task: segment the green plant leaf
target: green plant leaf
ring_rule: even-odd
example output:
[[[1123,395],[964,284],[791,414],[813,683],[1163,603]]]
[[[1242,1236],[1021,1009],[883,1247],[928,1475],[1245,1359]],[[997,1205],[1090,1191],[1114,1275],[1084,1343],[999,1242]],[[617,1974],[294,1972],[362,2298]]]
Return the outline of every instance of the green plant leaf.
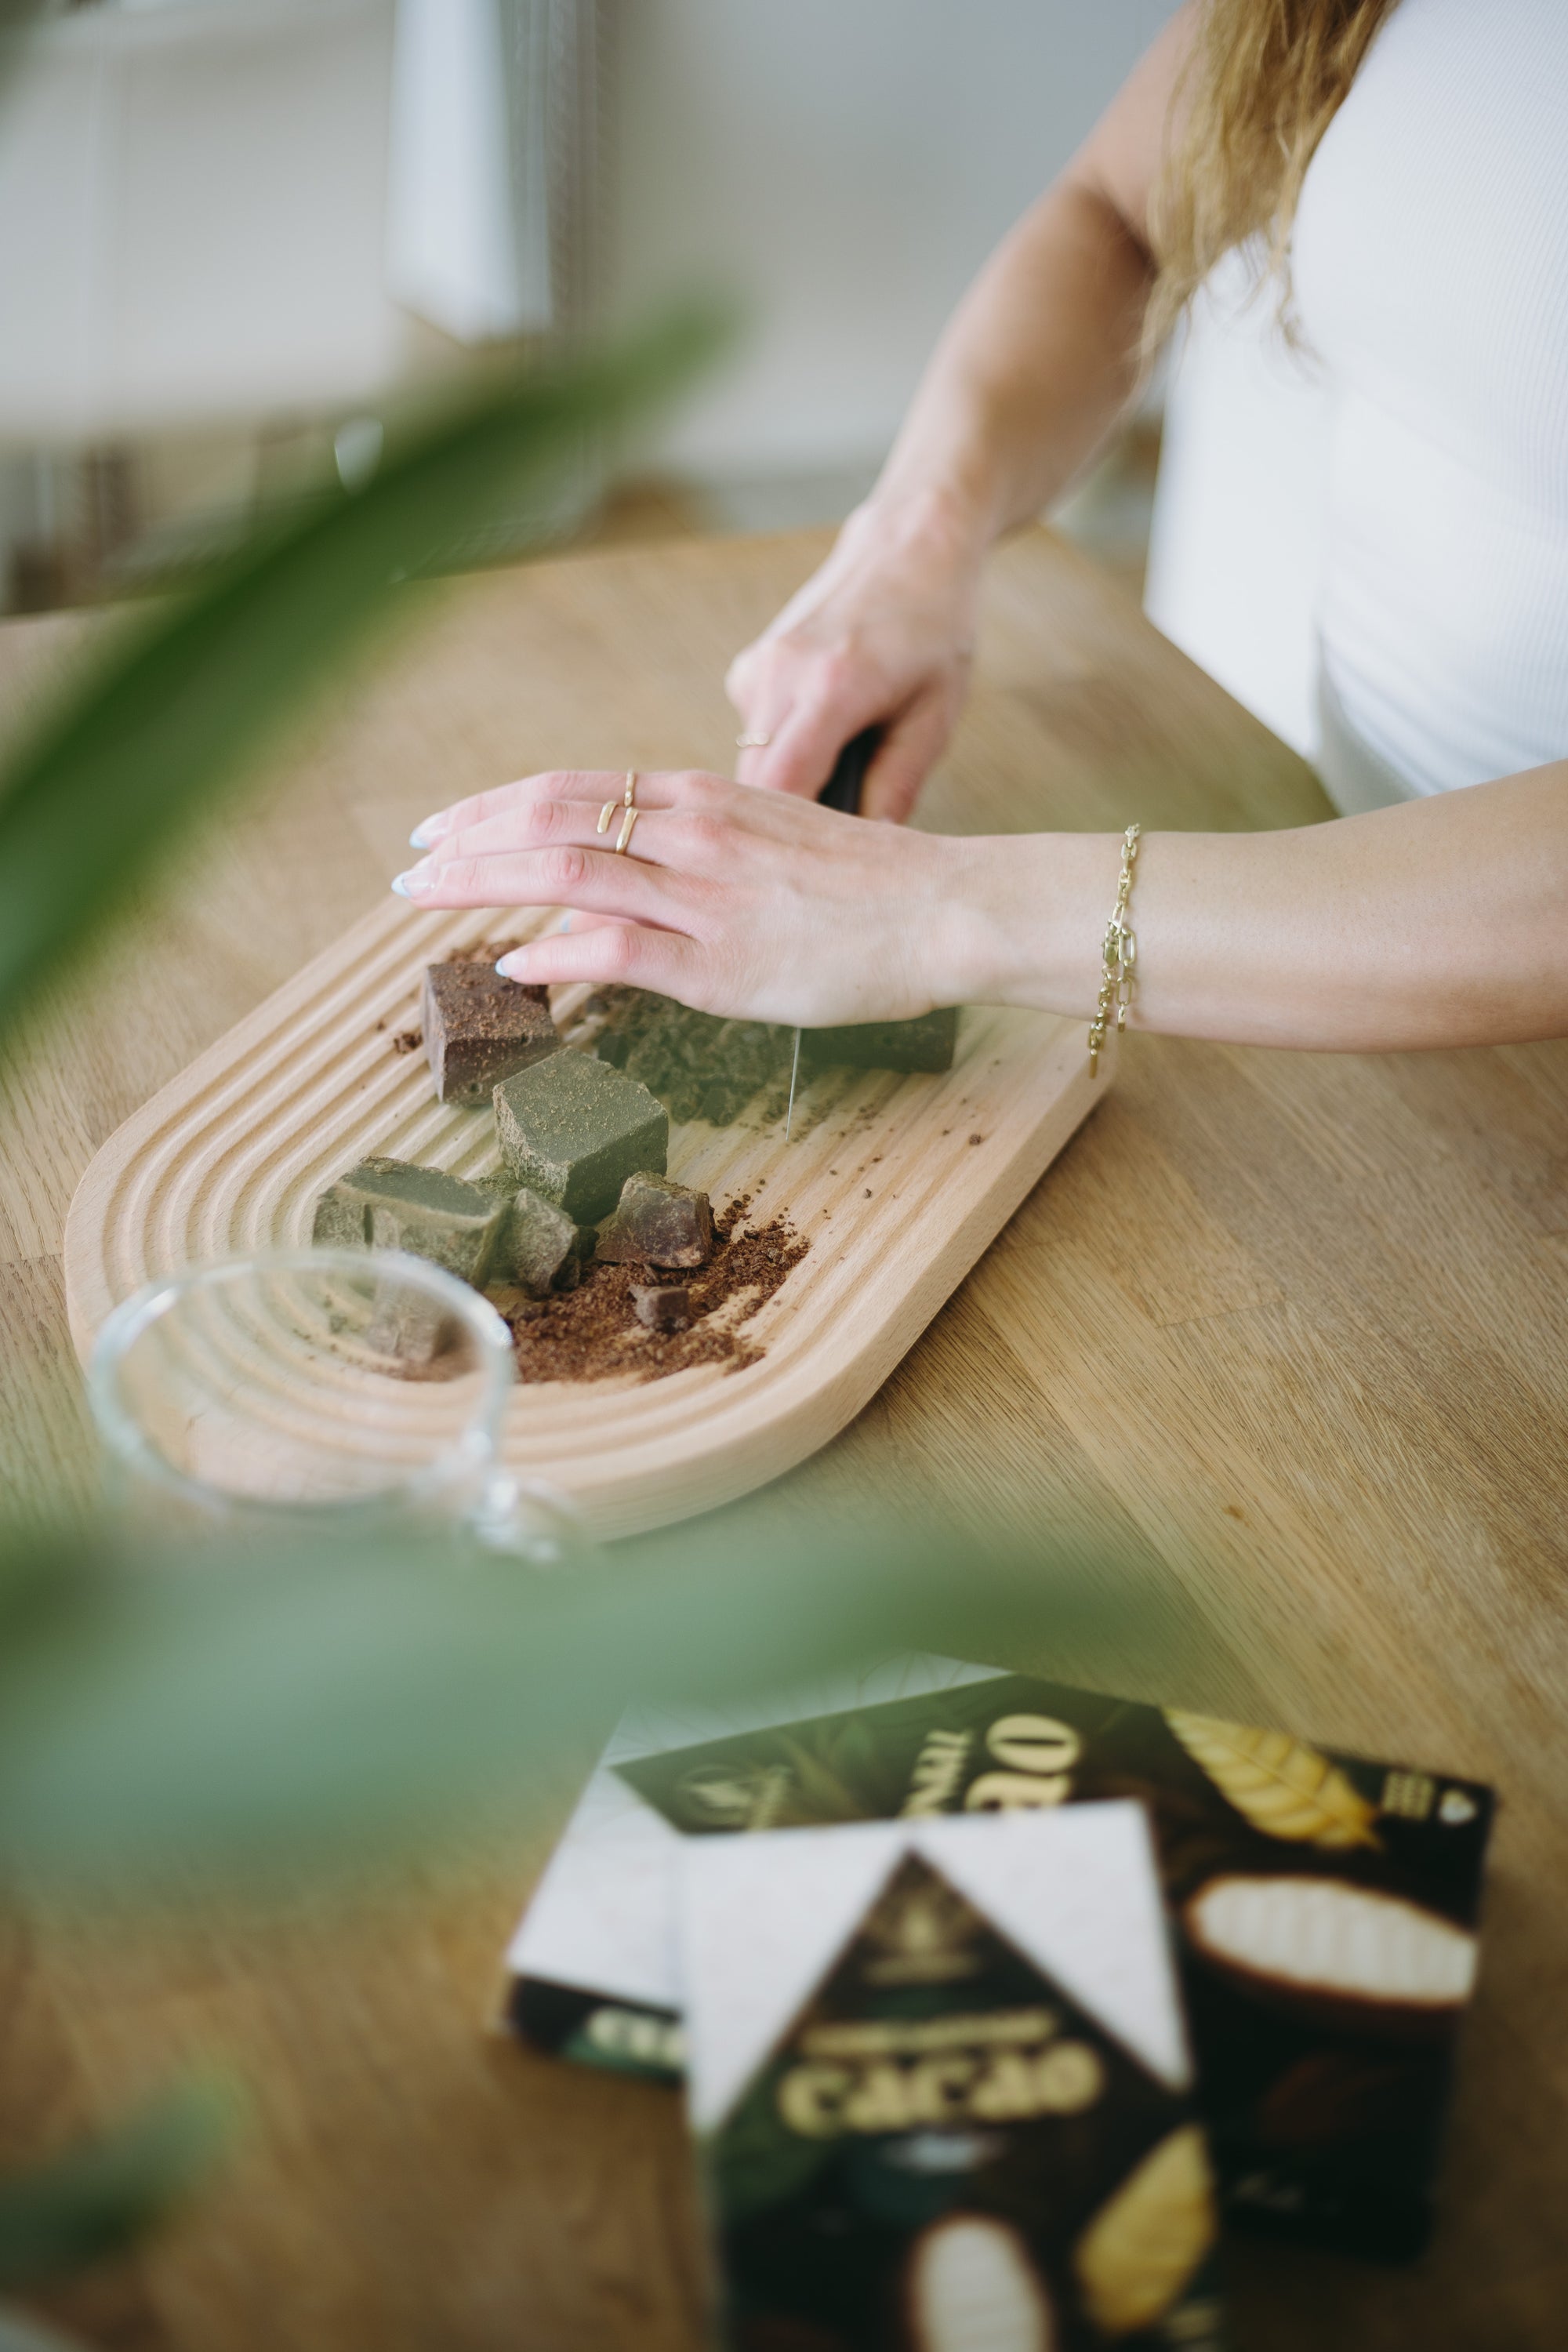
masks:
[[[88,2352],[79,2338],[67,2336],[13,2309],[0,2306],[0,2352]]]
[[[399,581],[426,566],[505,497],[561,477],[589,436],[619,428],[684,383],[720,345],[721,316],[710,308],[676,314],[636,341],[489,393],[384,463],[363,490],[324,497],[288,522],[268,522],[195,593],[149,621],[128,623],[112,648],[0,772],[0,1022],[55,960],[89,929],[186,816],[240,766],[303,694],[328,679],[363,633],[395,608]]]
[[[174,1566],[79,1557],[0,1586],[0,1873],[62,1885],[176,1883],[189,1871],[256,1882],[302,1866],[369,1862],[396,1841],[423,1837],[489,1800],[516,1818],[544,1772],[557,1787],[560,1759],[605,1734],[627,1697],[682,1701],[794,1683],[865,1655],[921,1646],[988,1658],[1057,1630],[1071,1638],[1131,1622],[1143,1598],[1031,1557],[987,1561],[963,1541],[801,1538],[735,1558],[730,1533],[688,1535],[685,1559],[623,1546],[613,1564],[550,1578],[500,1563],[382,1547],[205,1559]]]
[[[233,2094],[213,2082],[193,2081],[170,2090],[107,2133],[25,2174],[0,2178],[0,2288],[15,2290],[68,2274],[124,2250],[160,2223],[213,2164],[230,2137],[237,2109]]]

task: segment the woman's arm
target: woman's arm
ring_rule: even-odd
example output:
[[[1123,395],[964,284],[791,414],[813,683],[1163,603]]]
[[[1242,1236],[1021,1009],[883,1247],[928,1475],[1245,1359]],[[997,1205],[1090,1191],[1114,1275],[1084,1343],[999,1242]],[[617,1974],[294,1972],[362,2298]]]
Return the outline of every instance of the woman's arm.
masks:
[[[601,803],[621,793],[614,774],[555,773],[529,779],[441,814],[418,829],[432,853],[395,886],[420,908],[568,905],[575,926],[504,958],[506,972],[526,982],[628,982],[719,1014],[812,1025],[908,1017],[941,1004],[970,1002],[1030,1006],[1088,1019],[1099,987],[1100,942],[1115,896],[1121,837],[1089,834],[955,838],[870,825],[788,796],[758,793],[702,773],[652,774],[638,779],[639,820],[626,856],[595,831]],[[1139,941],[1135,1027],[1238,1043],[1352,1051],[1449,1046],[1568,1034],[1568,761],[1505,780],[1306,829],[1234,835],[1151,833],[1141,843],[1130,916]]]
[[[771,738],[766,748],[746,751],[739,772],[747,781],[814,797],[844,742],[873,720],[885,725],[885,740],[866,784],[865,814],[902,818],[947,738],[963,695],[980,567],[993,541],[1058,497],[1102,442],[1131,389],[1152,272],[1147,216],[1172,94],[1190,38],[1190,9],[1184,8],[1163,32],[1064,173],[1000,246],[960,305],[938,345],[874,492],[848,520],[828,561],[731,667],[727,685],[748,733]]]

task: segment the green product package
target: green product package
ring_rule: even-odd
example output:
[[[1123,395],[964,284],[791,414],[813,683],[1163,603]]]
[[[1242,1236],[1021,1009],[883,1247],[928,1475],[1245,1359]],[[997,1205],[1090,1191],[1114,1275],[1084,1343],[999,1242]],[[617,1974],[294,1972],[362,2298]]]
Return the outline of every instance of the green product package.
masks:
[[[1219,2352],[1225,2339],[1215,2260],[1218,2219],[1142,1809],[1114,1803],[1009,1820],[963,1819],[809,1830],[762,1841],[704,1841],[687,1847],[679,1874],[689,2054],[688,2097],[715,2263],[718,2334],[731,2352],[808,2344],[817,2352],[967,2352],[980,2346]]]
[[[1049,1812],[1086,1801],[1131,1797],[1148,1806],[1198,2065],[1199,2095],[1228,2216],[1264,2231],[1391,2261],[1413,2257],[1427,2242],[1459,2027],[1475,1979],[1482,1875],[1494,1799],[1483,1785],[1435,1771],[1371,1761],[1268,1731],[949,1661],[911,1661],[911,1687],[772,1719],[686,1740],[633,1732],[595,1781],[513,1945],[510,2015],[540,2045],[615,2065],[618,2048],[644,2034],[641,2071],[675,2073],[683,1990],[662,1922],[683,1841],[837,1822],[929,1820],[994,1811]],[[590,1901],[602,1906],[595,1937],[580,1937]]]

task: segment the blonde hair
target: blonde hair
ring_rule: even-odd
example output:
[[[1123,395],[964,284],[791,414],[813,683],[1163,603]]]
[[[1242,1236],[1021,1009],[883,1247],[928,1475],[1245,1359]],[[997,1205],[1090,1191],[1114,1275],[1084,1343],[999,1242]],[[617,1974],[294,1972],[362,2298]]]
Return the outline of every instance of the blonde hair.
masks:
[[[1194,41],[1173,102],[1164,157],[1151,211],[1151,234],[1158,271],[1146,318],[1144,350],[1156,350],[1214,265],[1227,252],[1256,240],[1259,282],[1275,276],[1280,284],[1280,321],[1290,334],[1289,236],[1303,179],[1315,150],[1395,0],[1199,0]]]

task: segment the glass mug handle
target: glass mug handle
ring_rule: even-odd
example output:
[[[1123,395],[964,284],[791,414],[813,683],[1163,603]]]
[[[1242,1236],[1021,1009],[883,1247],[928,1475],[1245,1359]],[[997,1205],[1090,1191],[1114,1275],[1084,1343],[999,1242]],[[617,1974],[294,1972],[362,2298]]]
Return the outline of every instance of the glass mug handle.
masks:
[[[544,1571],[572,1570],[589,1565],[598,1555],[574,1505],[558,1489],[543,1479],[522,1477],[498,1466],[489,1473],[468,1523],[476,1541],[489,1553],[514,1559]]]

